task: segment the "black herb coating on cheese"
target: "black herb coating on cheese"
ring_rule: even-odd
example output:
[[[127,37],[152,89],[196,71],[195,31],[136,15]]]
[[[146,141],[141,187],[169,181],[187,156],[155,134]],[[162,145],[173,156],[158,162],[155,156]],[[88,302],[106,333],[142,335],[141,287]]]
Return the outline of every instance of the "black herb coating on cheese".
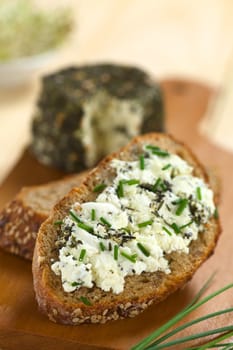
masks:
[[[112,97],[116,98],[123,101],[131,101],[143,107],[143,121],[139,133],[164,130],[163,119],[163,107],[162,96],[160,88],[145,72],[137,68],[110,64],[100,64],[98,65],[89,65],[64,69],[43,78],[41,93],[37,105],[37,111],[34,116],[32,124],[32,139],[31,150],[39,161],[48,165],[54,166],[69,172],[73,172],[81,170],[87,167],[85,149],[83,145],[82,136],[80,132],[82,123],[85,116],[85,104],[89,101],[99,92],[105,92]],[[123,124],[117,131],[125,134],[125,128]]]

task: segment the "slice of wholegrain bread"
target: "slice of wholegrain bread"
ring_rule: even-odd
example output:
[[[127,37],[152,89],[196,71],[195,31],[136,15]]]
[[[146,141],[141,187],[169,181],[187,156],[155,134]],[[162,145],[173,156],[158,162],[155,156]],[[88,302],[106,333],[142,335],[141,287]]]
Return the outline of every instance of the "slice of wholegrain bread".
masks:
[[[55,243],[60,233],[59,227],[55,226],[53,222],[63,219],[69,212],[71,206],[76,202],[82,203],[95,200],[97,194],[92,191],[94,187],[103,181],[110,185],[115,175],[110,163],[113,158],[124,160],[136,160],[142,152],[143,145],[147,144],[154,145],[178,155],[194,167],[193,175],[201,178],[208,184],[208,175],[203,167],[187,147],[167,135],[154,133],[138,137],[117,153],[111,155],[103,160],[87,177],[79,188],[75,188],[61,201],[55,207],[49,218],[42,225],[39,231],[33,257],[33,274],[35,294],[40,308],[52,321],[67,324],[92,323],[104,322],[126,317],[133,317],[148,307],[151,303],[158,303],[187,282],[198,268],[213,252],[220,233],[220,226],[217,217],[211,217],[205,227],[204,232],[199,233],[197,240],[191,241],[189,254],[174,252],[166,255],[172,272],[168,275],[160,271],[152,273],[144,272],[140,275],[126,276],[124,290],[119,295],[111,292],[106,292],[95,286],[91,288],[81,287],[70,294],[63,290],[60,276],[55,275],[51,268],[51,259],[58,258],[58,248]],[[86,305],[82,302],[83,296],[87,298],[91,305]]]
[[[79,185],[82,179],[81,175],[73,175],[61,180],[51,182],[45,185],[25,187],[21,189],[21,190],[12,201],[8,203],[0,213],[0,248],[6,251],[28,259],[32,260],[33,252],[37,233],[41,224],[46,220],[49,215],[51,208],[69,192],[74,187]]]

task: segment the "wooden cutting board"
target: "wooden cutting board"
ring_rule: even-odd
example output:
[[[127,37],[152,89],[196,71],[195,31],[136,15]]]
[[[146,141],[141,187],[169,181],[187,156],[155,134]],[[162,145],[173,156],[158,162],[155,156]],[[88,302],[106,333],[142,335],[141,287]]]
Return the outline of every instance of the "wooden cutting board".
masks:
[[[136,318],[117,321],[102,325],[65,326],[52,323],[44,316],[39,313],[33,292],[31,268],[30,262],[0,251],[0,348],[11,350],[20,345],[24,350],[38,349],[55,350],[66,349],[128,349],[163,323],[169,319],[186,305],[213,271],[217,269],[217,274],[209,292],[218,289],[233,280],[232,252],[233,246],[233,218],[232,211],[233,189],[232,183],[233,163],[233,155],[216,147],[199,134],[198,125],[207,107],[208,102],[213,93],[211,89],[197,83],[173,80],[162,82],[166,106],[166,114],[167,130],[181,140],[189,144],[201,161],[209,167],[215,168],[221,177],[223,186],[222,191],[222,202],[220,210],[223,232],[214,255],[199,270],[191,282],[183,289],[170,296],[166,301],[151,307]],[[12,172],[0,188],[0,208],[24,185],[38,184],[61,177],[62,173],[45,167],[39,164],[26,151]],[[201,314],[232,305],[233,301],[233,292],[230,291],[219,297],[216,301],[204,306],[189,318],[196,317]],[[223,317],[203,323],[196,327],[194,331],[203,331],[214,326],[228,325],[233,323],[233,315]]]

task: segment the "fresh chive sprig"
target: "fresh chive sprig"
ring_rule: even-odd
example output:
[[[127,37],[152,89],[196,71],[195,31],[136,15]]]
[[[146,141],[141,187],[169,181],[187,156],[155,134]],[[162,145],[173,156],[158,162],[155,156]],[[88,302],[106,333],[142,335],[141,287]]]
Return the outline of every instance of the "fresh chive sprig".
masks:
[[[233,287],[233,283],[229,284],[222,288],[212,293],[200,300],[200,299],[208,287],[212,278],[212,276],[204,285],[194,298],[192,302],[174,317],[147,337],[131,348],[131,350],[157,350],[174,346],[187,341],[200,339],[212,334],[220,334],[220,337],[214,339],[199,347],[192,348],[198,350],[204,350],[208,348],[217,344],[233,335],[233,325],[214,329],[199,333],[193,334],[189,336],[170,341],[171,342],[162,343],[173,335],[184,329],[189,327],[196,323],[203,321],[207,319],[221,315],[226,313],[233,312],[233,308],[223,309],[206,315],[196,319],[176,328],[162,336],[166,331],[172,327],[190,313],[209,301],[227,290]]]

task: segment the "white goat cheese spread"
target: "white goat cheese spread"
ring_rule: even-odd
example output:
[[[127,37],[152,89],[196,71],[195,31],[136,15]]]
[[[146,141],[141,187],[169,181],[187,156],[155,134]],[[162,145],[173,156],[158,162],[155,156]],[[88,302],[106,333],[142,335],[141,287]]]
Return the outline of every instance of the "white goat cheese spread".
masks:
[[[65,217],[61,224],[61,234],[57,241],[59,252],[58,261],[52,261],[51,267],[55,274],[61,276],[64,291],[71,292],[83,286],[90,288],[95,285],[105,291],[110,291],[117,294],[123,291],[126,276],[148,272],[163,271],[166,275],[170,273],[169,263],[166,258],[166,254],[176,251],[188,254],[190,242],[197,239],[198,235],[203,229],[204,225],[215,212],[212,190],[205,184],[203,180],[192,175],[193,169],[188,163],[178,156],[167,152],[155,146],[146,145],[143,154],[136,161],[126,161],[115,159],[111,162],[111,166],[116,170],[116,175],[111,185],[100,184],[94,188],[94,192],[99,192],[94,202],[75,203],[71,209],[69,216]]]

